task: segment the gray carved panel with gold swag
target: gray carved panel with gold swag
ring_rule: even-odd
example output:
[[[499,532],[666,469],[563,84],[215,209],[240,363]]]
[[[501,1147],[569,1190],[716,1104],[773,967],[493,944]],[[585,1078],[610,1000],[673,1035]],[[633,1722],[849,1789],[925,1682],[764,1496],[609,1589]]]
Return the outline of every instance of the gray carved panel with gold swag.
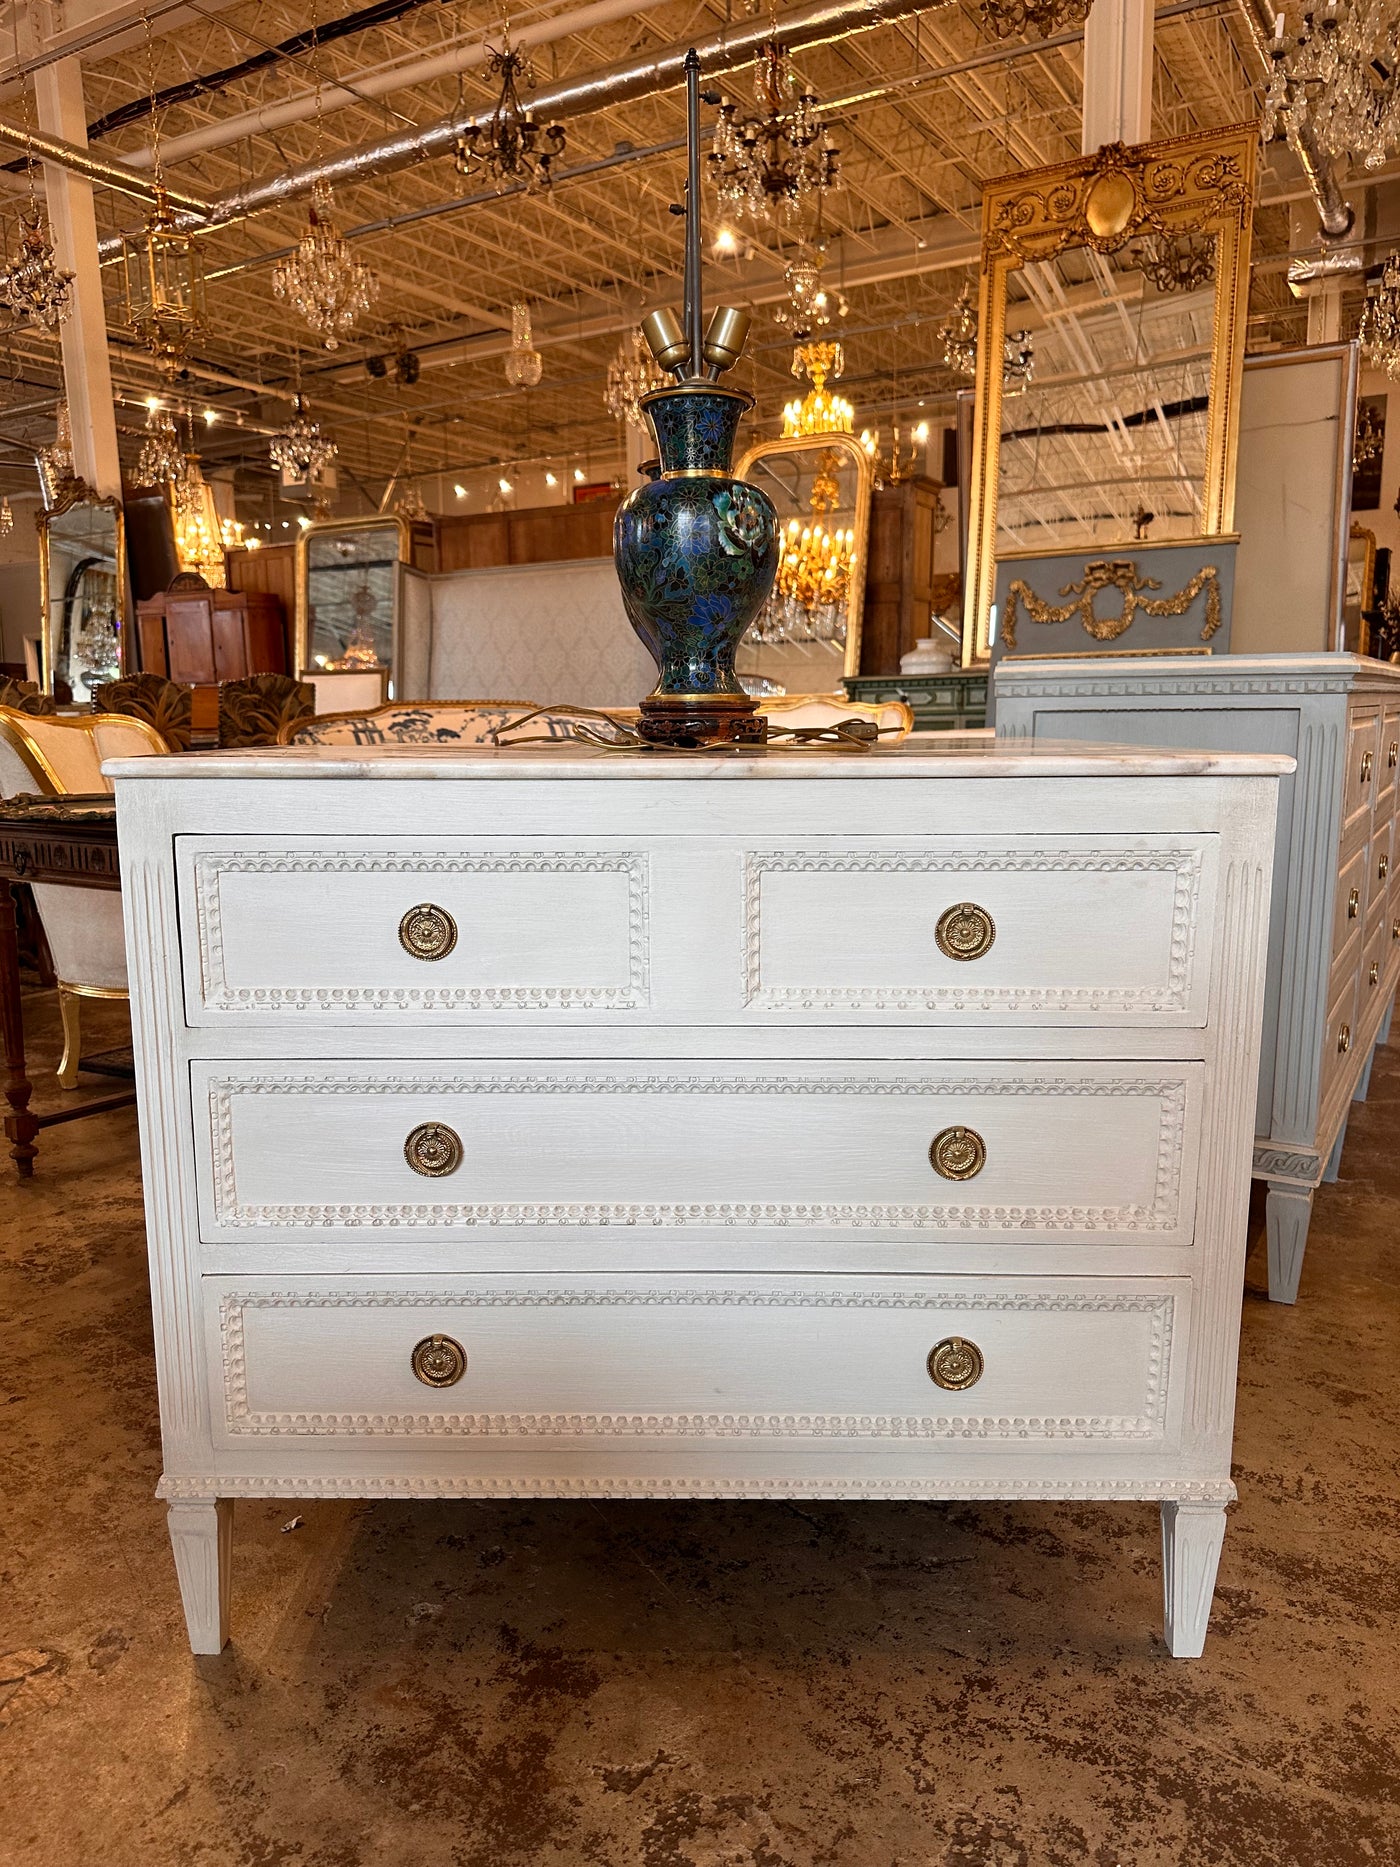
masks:
[[[997,563],[993,663],[1004,657],[1147,653],[1227,653],[1236,539],[1220,538],[1153,545],[1148,542],[1039,555],[1006,556]]]

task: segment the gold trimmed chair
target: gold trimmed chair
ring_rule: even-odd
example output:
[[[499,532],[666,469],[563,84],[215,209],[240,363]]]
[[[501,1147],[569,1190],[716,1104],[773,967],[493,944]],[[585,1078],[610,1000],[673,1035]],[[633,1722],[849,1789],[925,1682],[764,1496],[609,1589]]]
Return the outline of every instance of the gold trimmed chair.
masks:
[[[41,795],[92,794],[113,790],[100,771],[104,758],[165,753],[170,749],[155,728],[140,719],[114,714],[32,715],[0,707],[0,796],[34,792]],[[65,1090],[75,1088],[80,1064],[80,1005],[82,998],[125,999],[129,998],[120,895],[114,891],[76,888],[54,883],[35,883],[32,892],[54,964],[64,1038],[58,1081]]]

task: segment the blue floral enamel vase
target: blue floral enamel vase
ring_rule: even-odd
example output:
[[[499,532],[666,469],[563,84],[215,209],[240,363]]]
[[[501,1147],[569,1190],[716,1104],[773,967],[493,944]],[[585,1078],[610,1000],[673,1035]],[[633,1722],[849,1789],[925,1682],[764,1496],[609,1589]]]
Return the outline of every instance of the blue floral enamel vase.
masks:
[[[614,554],[628,619],[659,665],[657,687],[641,701],[640,731],[652,743],[691,746],[715,742],[762,743],[767,725],[735,676],[735,651],[771,591],[778,561],[778,518],[773,504],[760,490],[732,476],[732,454],[739,421],[753,404],[750,395],[706,381],[686,381],[640,398],[658,442],[660,475],[634,490],[618,511],[614,532]]]

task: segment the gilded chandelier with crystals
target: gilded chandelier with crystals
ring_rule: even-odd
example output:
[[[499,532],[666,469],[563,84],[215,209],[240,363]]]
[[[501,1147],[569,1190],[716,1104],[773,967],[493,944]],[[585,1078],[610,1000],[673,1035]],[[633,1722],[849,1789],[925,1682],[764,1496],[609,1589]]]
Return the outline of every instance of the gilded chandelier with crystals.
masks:
[[[1364,400],[1360,404],[1355,428],[1352,460],[1353,472],[1358,472],[1375,463],[1383,457],[1384,447],[1384,428],[1378,420],[1371,402]]]
[[[1370,281],[1360,320],[1358,336],[1367,361],[1374,367],[1383,371],[1393,380],[1400,381],[1400,253],[1392,252],[1384,263],[1380,279]]]
[[[530,387],[539,383],[542,373],[542,358],[533,343],[530,309],[524,301],[515,301],[512,305],[512,342],[504,364],[506,379],[514,387]]]
[[[977,314],[973,306],[970,285],[965,282],[955,303],[936,329],[945,365],[956,373],[968,377],[975,376],[979,331]],[[1034,348],[1030,331],[1023,329],[1005,335],[1003,342],[1003,381],[1006,388],[1014,392],[1029,383],[1034,373]]]
[[[501,188],[519,185],[529,194],[548,189],[552,183],[552,167],[566,147],[566,132],[558,122],[541,127],[534,116],[520,101],[519,89],[532,90],[535,76],[528,58],[510,47],[508,35],[502,50],[490,49],[488,72],[500,81],[501,92],[488,124],[468,126],[456,140],[455,166],[463,176],[486,180]]]
[[[754,112],[742,115],[740,106],[728,98],[722,99],[707,165],[721,202],[758,219],[792,218],[813,198],[820,201],[839,179],[839,152],[817,115],[819,99],[810,90],[798,90],[787,48],[775,39],[764,44],[755,63]]]
[[[45,330],[53,331],[66,320],[70,310],[73,273],[57,268],[53,244],[42,210],[32,198],[29,207],[19,213],[19,241],[17,253],[0,272],[0,295],[13,312]]]
[[[375,272],[355,258],[330,217],[332,190],[324,179],[314,187],[307,231],[295,252],[274,269],[272,281],[275,296],[284,299],[323,340],[326,349],[333,349],[365,314],[378,295],[381,284]]]
[[[329,465],[338,455],[338,446],[328,434],[323,433],[318,423],[309,417],[305,398],[298,392],[294,400],[292,417],[283,430],[274,435],[269,444],[269,456],[274,467],[299,479],[312,477]]]
[[[203,477],[201,464],[196,454],[191,450],[184,455],[180,474],[170,483],[169,496],[172,509],[174,540],[177,559],[182,571],[195,572],[216,589],[223,585],[227,570],[223,537],[211,489]]]
[[[176,425],[171,415],[159,402],[152,400],[148,405],[146,432],[138,456],[136,470],[138,484],[149,486],[171,484],[178,480],[184,470],[184,451],[180,444]]]
[[[1382,165],[1400,143],[1400,15],[1387,0],[1328,0],[1325,6],[1304,11],[1297,34],[1289,36],[1286,9],[1281,5],[1275,16],[1275,35],[1270,48],[1272,68],[1260,124],[1261,139],[1266,144],[1281,133],[1297,151],[1300,132],[1310,130],[1318,145],[1328,156],[1361,160],[1368,169]]]
[[[638,404],[641,397],[663,386],[667,379],[654,360],[639,327],[634,325],[623,337],[608,367],[604,400],[605,407],[617,422],[625,421],[640,429],[645,428],[645,418]]]
[[[984,31],[997,38],[1020,37],[1041,38],[1078,27],[1086,22],[1093,0],[981,0],[980,15]]]
[[[790,438],[827,433],[852,433],[855,412],[851,402],[827,389],[827,379],[839,379],[844,367],[844,352],[839,343],[825,341],[800,345],[794,351],[790,372],[795,376],[806,375],[811,385],[806,395],[786,403],[783,414],[783,435]]]

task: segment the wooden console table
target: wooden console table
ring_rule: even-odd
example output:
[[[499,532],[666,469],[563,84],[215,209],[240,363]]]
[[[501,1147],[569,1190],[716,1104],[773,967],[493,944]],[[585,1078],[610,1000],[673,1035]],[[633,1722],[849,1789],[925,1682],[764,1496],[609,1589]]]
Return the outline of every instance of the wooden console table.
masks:
[[[0,801],[0,1014],[6,1062],[6,1097],[10,1110],[4,1125],[19,1176],[31,1176],[40,1129],[129,1105],[135,1100],[134,1090],[88,1098],[75,1106],[37,1114],[28,1108],[33,1088],[26,1074],[18,944],[13,884],[40,882],[112,890],[120,889],[114,800],[109,794],[59,796],[21,795]]]

